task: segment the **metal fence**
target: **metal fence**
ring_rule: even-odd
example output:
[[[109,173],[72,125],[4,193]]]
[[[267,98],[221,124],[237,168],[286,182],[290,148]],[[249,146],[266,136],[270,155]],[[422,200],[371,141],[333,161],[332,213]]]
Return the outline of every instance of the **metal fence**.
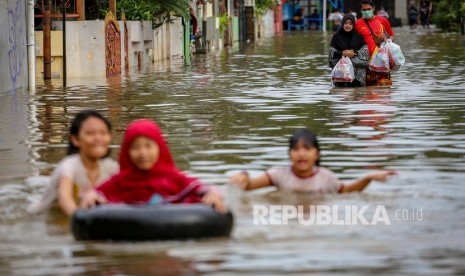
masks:
[[[79,14],[77,8],[77,0],[63,0],[59,1],[55,0],[35,0],[34,3],[35,18],[43,18],[43,12],[47,10],[51,11],[52,18],[62,18],[63,6],[65,11],[67,18],[78,18]]]

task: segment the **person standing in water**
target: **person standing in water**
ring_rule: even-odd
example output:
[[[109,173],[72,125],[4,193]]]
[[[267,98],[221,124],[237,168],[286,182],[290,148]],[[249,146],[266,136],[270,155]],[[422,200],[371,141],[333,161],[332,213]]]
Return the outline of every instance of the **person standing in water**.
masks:
[[[151,204],[168,203],[193,203],[202,202],[207,205],[214,207],[216,211],[223,213],[227,212],[221,193],[213,185],[204,185],[198,179],[189,176],[177,169],[168,146],[158,125],[150,119],[140,119],[130,123],[126,129],[120,152],[119,162],[121,167],[120,172],[92,190],[85,195],[82,202],[82,207],[89,208],[101,203]]]
[[[388,19],[389,18],[389,14],[388,13],[384,8],[384,7],[381,6],[378,12],[377,13],[378,16],[384,17]]]
[[[111,141],[111,123],[98,112],[94,110],[86,110],[78,113],[71,123],[69,134],[69,143],[67,151],[67,155],[58,165],[50,178],[50,182],[41,199],[29,206],[28,211],[32,213],[38,213],[47,209],[57,200],[60,208],[70,217],[78,207],[78,203],[84,194],[91,189],[118,172],[119,167],[117,162],[108,157],[110,152],[109,146]]]
[[[366,72],[369,56],[368,48],[363,38],[354,28],[356,20],[352,14],[346,14],[343,19],[343,26],[333,35],[329,50],[329,60],[330,66],[332,69],[343,56],[350,58],[354,66],[355,74],[355,79],[350,83],[337,82],[333,84],[338,87],[354,87],[365,86]]]
[[[229,183],[239,186],[242,190],[252,190],[275,185],[278,189],[317,194],[359,192],[365,189],[373,180],[386,181],[389,176],[397,174],[396,171],[390,170],[373,173],[369,174],[362,178],[349,183],[344,183],[338,179],[334,173],[330,170],[320,166],[320,151],[318,141],[316,135],[307,129],[299,129],[293,134],[289,140],[289,154],[291,161],[291,166],[273,168],[269,169],[262,175],[254,178],[250,178],[248,172],[239,172],[229,179]]]
[[[418,11],[416,7],[414,2],[411,2],[409,6],[408,12],[408,16],[410,29],[416,29],[416,28],[418,24]]]
[[[335,8],[333,13],[332,13],[328,16],[328,20],[332,21],[333,31],[336,32],[340,27],[341,29],[342,20],[344,15],[340,12],[339,8]]]
[[[375,15],[375,6],[372,0],[362,0],[360,3],[361,11],[363,18],[356,21],[355,27],[356,31],[362,35],[368,47],[370,57],[372,56],[376,49],[383,42],[389,39],[394,40],[394,33],[388,20],[383,17]],[[367,69],[366,84],[368,86],[390,86],[392,83],[390,72],[384,73],[371,71],[368,67]]]
[[[430,10],[430,5],[428,1],[423,1],[421,2],[420,13],[420,19],[422,27],[425,28],[429,29],[430,28],[429,24]]]

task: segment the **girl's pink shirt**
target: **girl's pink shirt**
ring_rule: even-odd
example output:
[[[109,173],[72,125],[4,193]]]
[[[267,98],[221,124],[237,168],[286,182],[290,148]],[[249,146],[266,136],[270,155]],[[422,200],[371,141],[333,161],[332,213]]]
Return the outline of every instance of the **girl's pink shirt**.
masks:
[[[330,193],[337,193],[341,191],[343,186],[341,182],[332,171],[323,167],[314,167],[315,172],[311,176],[303,178],[298,176],[293,172],[292,167],[282,167],[278,168],[272,168],[266,171],[272,185],[276,186],[280,189],[298,192],[313,193],[321,194]]]

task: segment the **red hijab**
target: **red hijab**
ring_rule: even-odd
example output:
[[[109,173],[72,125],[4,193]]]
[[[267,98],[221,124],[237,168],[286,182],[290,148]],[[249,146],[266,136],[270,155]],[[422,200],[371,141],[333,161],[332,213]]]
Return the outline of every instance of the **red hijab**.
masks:
[[[187,176],[177,169],[174,163],[172,156],[164,139],[162,131],[156,123],[147,119],[142,119],[131,122],[126,130],[121,149],[119,161],[120,165],[120,172],[96,188],[96,190],[102,193],[110,203],[145,203],[155,194],[161,195],[164,199],[174,203],[187,202],[200,202],[200,197],[199,192],[204,189],[198,180]],[[159,148],[159,159],[150,170],[139,170],[131,161],[129,155],[129,150],[132,143],[138,136],[143,136],[151,139],[156,142]]]

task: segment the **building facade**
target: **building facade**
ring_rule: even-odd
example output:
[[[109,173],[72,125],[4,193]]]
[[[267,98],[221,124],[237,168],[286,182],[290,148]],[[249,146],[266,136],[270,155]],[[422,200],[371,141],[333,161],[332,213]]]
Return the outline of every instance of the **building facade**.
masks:
[[[28,78],[27,73],[28,69],[27,58],[27,45],[26,41],[27,37],[26,32],[26,1],[22,0],[5,0],[0,2],[0,16],[3,28],[0,28],[0,67],[2,71],[0,75],[0,94],[18,89],[25,89],[28,85]]]

